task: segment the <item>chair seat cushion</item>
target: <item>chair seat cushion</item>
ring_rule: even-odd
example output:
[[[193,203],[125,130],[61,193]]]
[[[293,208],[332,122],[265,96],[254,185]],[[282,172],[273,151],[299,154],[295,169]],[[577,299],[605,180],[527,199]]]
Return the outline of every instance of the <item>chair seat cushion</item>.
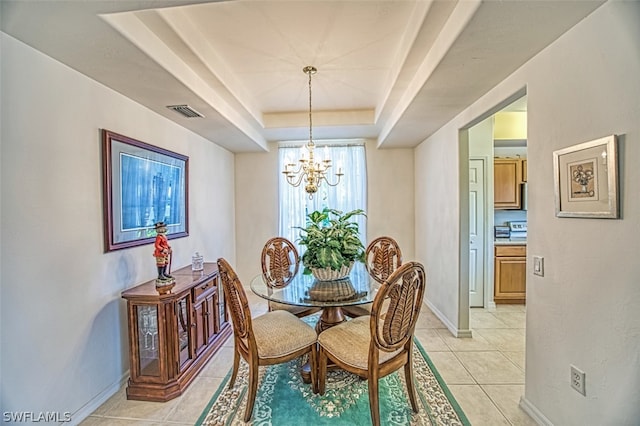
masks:
[[[313,344],[317,341],[317,335],[315,329],[291,313],[283,310],[277,310],[262,315],[252,320],[254,333],[258,352],[260,358],[277,358],[283,356],[288,355]]]
[[[310,308],[306,306],[295,306],[282,303],[275,302],[269,301],[269,305],[272,310],[284,310],[292,313],[295,315],[302,312],[309,310]]]
[[[368,312],[372,312],[371,311],[373,304],[374,303],[369,303],[361,305],[358,306],[368,311]]]
[[[328,352],[340,361],[348,365],[365,370],[368,368],[368,358],[370,347],[371,338],[370,331],[370,315],[358,317],[330,328],[322,332],[318,337],[318,343]],[[392,352],[379,351],[379,363],[382,364],[395,356],[400,350]]]

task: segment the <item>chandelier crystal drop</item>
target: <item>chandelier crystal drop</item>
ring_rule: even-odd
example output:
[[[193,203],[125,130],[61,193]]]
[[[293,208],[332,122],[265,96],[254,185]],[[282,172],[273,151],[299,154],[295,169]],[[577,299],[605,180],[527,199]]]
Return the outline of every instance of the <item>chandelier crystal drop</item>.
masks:
[[[343,174],[341,167],[336,174],[337,179],[335,183],[331,183],[327,178],[327,172],[332,166],[332,161],[328,157],[327,151],[325,148],[325,158],[322,160],[316,160],[315,155],[315,144],[313,140],[312,129],[312,85],[311,83],[312,75],[318,71],[314,66],[307,66],[303,68],[303,72],[308,75],[309,99],[309,140],[304,148],[308,153],[308,158],[303,151],[297,170],[295,163],[286,163],[282,172],[285,176],[288,183],[295,187],[300,186],[304,180],[305,190],[309,195],[309,198],[313,198],[313,196],[318,190],[323,181],[330,186],[337,186]]]

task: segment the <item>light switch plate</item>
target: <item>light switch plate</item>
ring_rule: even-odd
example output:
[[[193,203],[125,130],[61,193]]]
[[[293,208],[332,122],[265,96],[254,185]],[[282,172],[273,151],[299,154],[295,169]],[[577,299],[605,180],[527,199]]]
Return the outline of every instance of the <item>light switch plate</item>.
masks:
[[[544,275],[544,258],[541,256],[533,256],[533,271],[534,275],[537,275],[543,277]]]

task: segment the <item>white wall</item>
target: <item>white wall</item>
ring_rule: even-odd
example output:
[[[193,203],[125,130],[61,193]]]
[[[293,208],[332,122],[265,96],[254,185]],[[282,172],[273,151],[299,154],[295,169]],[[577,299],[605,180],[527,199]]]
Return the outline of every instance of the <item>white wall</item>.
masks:
[[[450,330],[458,328],[459,280],[458,273],[460,265],[459,252],[459,222],[460,200],[458,196],[459,189],[458,148],[458,131],[454,128],[452,132],[439,132],[420,145],[415,150],[415,203],[416,209],[415,242],[416,259],[424,264],[427,274],[427,287],[424,300],[429,306],[446,324]]]
[[[416,149],[416,252],[432,273],[427,296],[454,323],[458,316],[456,300],[451,295],[458,290],[460,276],[455,265],[456,246],[444,237],[458,239],[460,234],[455,207],[458,188],[457,172],[445,169],[442,159],[450,159],[450,168],[454,168],[459,154],[458,131],[526,86],[528,98],[528,177],[529,186],[527,298],[526,382],[523,404],[541,423],[560,425],[636,425],[639,418],[640,372],[640,288],[638,284],[640,243],[640,169],[633,167],[634,160],[640,158],[640,18],[640,2],[609,1],[472,105]],[[620,195],[622,216],[620,220],[556,218],[554,212],[553,151],[610,134],[620,134]],[[570,363],[586,372],[587,397],[572,390],[569,383]],[[532,275],[531,258],[534,254],[545,257],[545,278]],[[418,181],[440,175],[441,189],[434,183]]]
[[[219,255],[235,259],[234,230],[234,169],[233,154],[2,33],[2,54],[1,237],[1,326],[2,358],[1,411],[46,411],[71,412],[74,421],[79,421],[119,388],[129,371],[125,305],[121,291],[156,277],[152,245],[103,253],[103,232],[100,128],[104,128],[190,156],[190,237],[170,240],[174,253],[173,267],[190,264],[191,255],[197,250],[204,254],[206,261],[214,261]]]
[[[395,238],[402,250],[403,262],[415,260],[415,238],[414,225],[415,219],[414,196],[414,170],[413,149],[376,149],[373,141],[368,141],[366,149],[367,157],[368,201],[367,216],[367,242],[384,235]]]
[[[277,144],[272,143],[268,153],[241,153],[236,155],[237,251],[237,264],[236,269],[240,279],[247,286],[251,277],[260,272],[260,253],[265,242],[278,233],[278,181],[282,176],[278,169],[278,157]],[[374,141],[366,141],[368,191],[367,222],[367,241],[384,234],[396,238],[401,247],[404,260],[412,260],[414,256],[413,149],[376,149]]]
[[[640,171],[635,165],[640,153],[640,3],[612,1],[606,4],[533,60],[526,72],[529,108],[528,179],[531,209],[528,213],[530,255],[545,256],[545,277],[528,276],[526,399],[555,424],[637,425],[640,418],[640,312],[640,267],[636,257],[640,251]],[[620,134],[620,195],[622,216],[620,220],[556,218],[554,214],[552,151],[611,134]],[[582,396],[569,387],[570,363],[586,372],[587,397]]]
[[[236,169],[237,173],[235,193],[237,209],[236,230],[237,258],[234,267],[240,279],[244,285],[248,286],[251,278],[261,272],[260,265],[261,250],[268,239],[278,235],[279,224],[278,180],[282,175],[278,172],[278,157],[277,144],[271,143],[269,147],[270,151],[265,153],[242,153],[236,154]]]

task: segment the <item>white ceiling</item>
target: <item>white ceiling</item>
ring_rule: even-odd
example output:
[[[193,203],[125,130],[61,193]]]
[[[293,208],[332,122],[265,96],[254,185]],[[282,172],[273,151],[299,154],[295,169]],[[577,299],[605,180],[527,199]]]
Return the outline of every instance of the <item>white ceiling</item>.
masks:
[[[381,148],[414,147],[604,2],[600,0],[429,1],[425,0],[237,0],[216,2],[168,0],[114,1],[1,0],[2,31],[235,153],[265,150],[269,141],[302,140],[309,136],[308,76],[301,69],[310,64],[319,70],[312,78],[313,139],[375,138]],[[165,106],[186,103],[205,117],[187,119]]]

